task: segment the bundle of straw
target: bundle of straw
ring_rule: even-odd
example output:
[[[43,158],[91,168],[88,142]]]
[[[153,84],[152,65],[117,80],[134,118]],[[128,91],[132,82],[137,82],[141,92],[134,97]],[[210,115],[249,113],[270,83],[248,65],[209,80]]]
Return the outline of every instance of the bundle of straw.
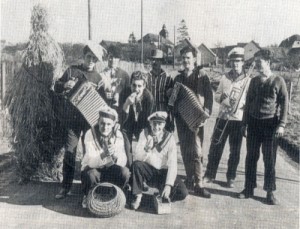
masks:
[[[55,114],[54,110],[56,98],[51,90],[55,77],[59,77],[61,73],[64,60],[62,51],[59,46],[51,37],[47,32],[48,28],[47,15],[47,11],[38,4],[33,8],[31,20],[32,28],[29,42],[23,56],[23,64],[19,72],[14,76],[8,89],[6,101],[11,117],[12,125],[14,132],[14,140],[13,144],[16,154],[18,174],[23,178],[29,180],[37,171],[43,162],[47,162],[52,168],[55,163],[54,160],[60,146],[57,141],[61,139],[60,123]]]

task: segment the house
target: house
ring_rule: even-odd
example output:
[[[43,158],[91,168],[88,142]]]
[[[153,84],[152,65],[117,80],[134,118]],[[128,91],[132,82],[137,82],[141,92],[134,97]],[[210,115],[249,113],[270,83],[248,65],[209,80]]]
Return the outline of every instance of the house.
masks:
[[[215,53],[204,44],[202,43],[198,48],[199,52],[200,50],[201,58],[201,65],[207,65],[216,64],[217,60],[217,57]]]
[[[257,43],[252,40],[243,47],[245,52],[245,57],[244,55],[245,62],[249,62],[249,61],[253,60],[254,56],[254,54],[260,50],[261,49],[258,43]]]
[[[170,40],[163,37],[157,34],[150,33],[146,34],[143,38],[143,42],[146,43],[150,43],[154,44],[158,47],[161,43],[163,45],[174,46],[174,45]],[[140,40],[139,38],[138,43],[141,43],[141,39]]]

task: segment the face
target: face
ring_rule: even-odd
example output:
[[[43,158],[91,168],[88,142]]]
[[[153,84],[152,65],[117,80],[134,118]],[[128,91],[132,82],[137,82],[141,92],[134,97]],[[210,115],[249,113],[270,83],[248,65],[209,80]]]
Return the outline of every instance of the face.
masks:
[[[89,52],[86,53],[84,57],[84,65],[87,67],[88,71],[92,71],[94,69],[95,65],[98,60],[98,59],[93,53],[89,51]]]
[[[158,72],[161,70],[161,60],[159,59],[153,59],[152,62],[152,67],[153,71]]]
[[[165,122],[157,121],[150,121],[150,123],[151,129],[154,135],[157,135],[163,132],[164,129],[166,124]]]
[[[99,130],[102,135],[107,136],[111,133],[115,124],[115,123],[112,119],[103,117],[101,117],[98,122],[99,126]]]
[[[120,59],[118,58],[116,58],[111,55],[108,57],[108,67],[110,68],[114,68],[118,67],[118,66]]]
[[[183,67],[188,70],[192,70],[194,67],[195,61],[196,63],[196,58],[194,57],[192,52],[186,52],[188,53],[184,53],[182,56]]]
[[[262,59],[261,57],[256,57],[255,59],[255,63],[258,71],[265,75],[267,75],[269,73],[270,69],[270,61]]]
[[[242,59],[235,59],[231,60],[231,66],[233,70],[239,74],[242,73],[244,62]]]
[[[144,80],[133,80],[131,84],[131,88],[132,92],[136,92],[138,94],[136,95],[141,95],[143,92],[145,88],[145,84]]]

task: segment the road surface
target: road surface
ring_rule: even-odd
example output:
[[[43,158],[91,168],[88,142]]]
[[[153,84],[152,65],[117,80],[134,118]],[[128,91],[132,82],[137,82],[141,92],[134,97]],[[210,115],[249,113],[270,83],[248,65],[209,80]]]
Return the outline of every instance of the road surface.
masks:
[[[219,167],[216,182],[208,187],[212,194],[212,199],[206,199],[194,196],[192,191],[185,201],[172,203],[172,213],[168,215],[156,215],[151,207],[151,203],[148,198],[144,198],[143,206],[139,212],[126,209],[120,214],[112,218],[104,219],[95,218],[81,208],[81,200],[79,179],[73,186],[72,191],[73,195],[63,200],[57,200],[53,198],[59,189],[58,183],[45,183],[33,182],[23,186],[18,186],[15,181],[11,166],[0,170],[0,228],[120,228],[236,228],[268,228],[273,229],[278,228],[299,229],[299,166],[291,164],[284,154],[279,152],[276,166],[277,188],[275,195],[280,202],[279,206],[270,206],[265,203],[265,193],[262,189],[263,183],[263,165],[261,156],[258,166],[258,187],[255,191],[255,198],[241,200],[237,198],[237,193],[242,192],[244,181],[245,142],[244,140],[241,155],[241,159],[238,169],[235,188],[228,188],[224,187],[226,179],[226,168],[228,156],[228,145],[227,145]],[[207,161],[207,154],[211,135],[215,120],[216,107],[212,116],[205,127],[204,158],[205,166]],[[185,175],[181,157],[178,158],[179,175]]]

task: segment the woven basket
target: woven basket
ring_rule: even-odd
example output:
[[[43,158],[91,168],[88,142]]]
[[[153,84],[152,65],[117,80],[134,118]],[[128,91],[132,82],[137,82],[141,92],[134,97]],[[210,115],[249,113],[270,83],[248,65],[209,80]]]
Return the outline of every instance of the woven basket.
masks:
[[[87,197],[87,207],[90,212],[95,215],[102,218],[107,217],[111,217],[116,215],[120,213],[125,206],[126,202],[126,199],[124,194],[122,190],[118,187],[110,183],[101,183],[97,185],[92,189],[91,189]]]

